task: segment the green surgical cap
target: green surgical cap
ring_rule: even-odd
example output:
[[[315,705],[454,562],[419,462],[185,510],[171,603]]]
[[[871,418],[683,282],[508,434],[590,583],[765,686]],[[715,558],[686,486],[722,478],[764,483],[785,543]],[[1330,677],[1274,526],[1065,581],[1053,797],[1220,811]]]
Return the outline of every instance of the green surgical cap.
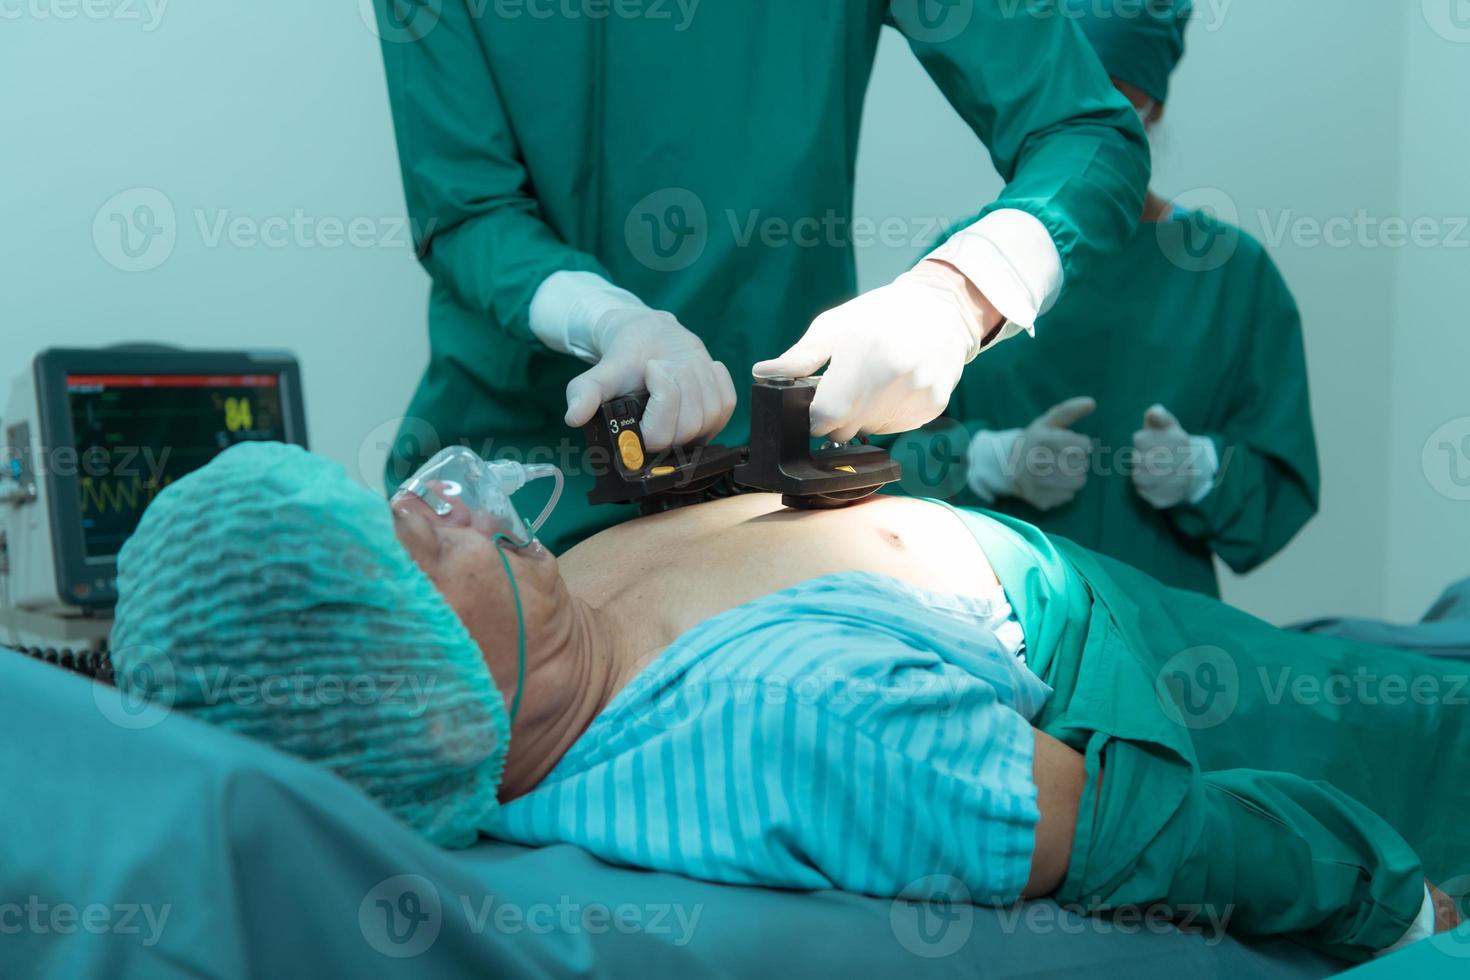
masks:
[[[1112,78],[1135,86],[1162,104],[1167,103],[1170,75],[1183,57],[1185,49],[1185,29],[1193,10],[1192,0],[1065,0],[1067,15],[1077,21]]]
[[[339,466],[298,448],[274,443],[247,443],[230,449],[157,495],[119,557],[119,600],[111,643],[116,682],[124,693],[149,698],[331,769],[351,782],[425,837],[441,846],[466,846],[494,825],[498,812],[497,792],[509,743],[507,712],[478,647],[453,611],[395,537],[390,509],[382,498],[354,483]]]

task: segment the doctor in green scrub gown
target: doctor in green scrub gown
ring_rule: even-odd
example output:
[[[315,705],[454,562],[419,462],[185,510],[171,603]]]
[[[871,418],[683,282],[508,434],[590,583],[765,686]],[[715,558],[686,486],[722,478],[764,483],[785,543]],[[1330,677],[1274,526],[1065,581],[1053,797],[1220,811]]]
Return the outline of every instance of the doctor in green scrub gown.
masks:
[[[909,468],[904,488],[924,496],[949,495],[950,501],[998,509],[1134,566],[1173,586],[1218,596],[1214,556],[1238,572],[1250,571],[1281,550],[1318,509],[1319,474],[1300,321],[1296,303],[1273,262],[1257,241],[1207,211],[1178,208],[1150,194],[1140,226],[1121,249],[1068,291],[1038,324],[1034,338],[1009,344],[983,358],[966,374],[943,420],[922,437],[902,439],[895,452]],[[1073,0],[1070,8],[1109,74],[1150,124],[1161,116],[1171,72],[1182,56],[1190,4]]]
[[[378,20],[409,211],[432,286],[429,302],[430,362],[391,447],[387,481],[394,486],[441,445],[464,442],[483,454],[555,462],[568,473],[567,495],[541,536],[556,550],[628,515],[626,508],[589,508],[584,496],[592,481],[579,428],[607,398],[644,388],[652,394],[643,430],[649,448],[746,439],[749,374],[806,376],[826,367],[813,407],[813,434],[838,438],[915,429],[941,413],[966,364],[998,342],[1025,331],[1100,255],[1125,243],[1142,211],[1150,164],[1141,126],[1072,25],[1051,5],[983,0],[636,0],[576,3],[377,0]],[[899,29],[949,101],[986,145],[1007,186],[974,223],[889,286],[855,295],[853,195],[859,125],[880,30]],[[924,160],[914,159],[912,180],[925,180]]]

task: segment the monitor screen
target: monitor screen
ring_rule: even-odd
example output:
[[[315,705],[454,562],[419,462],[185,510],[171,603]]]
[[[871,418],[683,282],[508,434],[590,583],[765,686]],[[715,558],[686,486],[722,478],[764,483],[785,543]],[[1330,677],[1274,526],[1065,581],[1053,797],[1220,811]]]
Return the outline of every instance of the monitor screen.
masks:
[[[290,441],[282,404],[282,378],[275,374],[66,374],[66,391],[77,456],[75,460],[84,551],[87,561],[111,561],[135,529],[147,505],[165,486],[197,469],[231,445],[252,440]]]

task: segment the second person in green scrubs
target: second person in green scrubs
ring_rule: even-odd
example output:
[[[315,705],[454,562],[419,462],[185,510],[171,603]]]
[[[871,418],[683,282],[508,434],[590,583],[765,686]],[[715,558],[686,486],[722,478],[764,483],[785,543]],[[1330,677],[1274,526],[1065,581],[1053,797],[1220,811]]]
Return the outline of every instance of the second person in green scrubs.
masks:
[[[906,466],[905,490],[999,510],[1133,565],[1169,585],[1218,596],[1215,555],[1238,573],[1251,570],[1278,552],[1317,511],[1319,475],[1300,319],[1295,301],[1271,258],[1253,238],[1205,211],[1184,211],[1150,193],[1138,231],[1065,294],[1038,323],[1035,335],[986,354],[966,375],[950,404],[946,420],[898,442],[894,452]],[[1190,3],[1152,3],[1143,8],[1129,0],[1069,0],[1068,15],[1079,23],[1115,83],[1150,125],[1162,115],[1170,74],[1182,56]]]
[[[430,361],[390,453],[387,482],[395,485],[440,445],[464,442],[482,454],[554,462],[568,472],[567,494],[541,536],[556,550],[628,515],[627,508],[589,508],[584,497],[592,482],[578,430],[603,400],[641,388],[653,394],[644,426],[649,447],[746,439],[749,374],[758,360],[763,374],[808,375],[826,367],[813,408],[814,434],[838,437],[913,429],[938,416],[971,358],[1032,324],[1100,253],[1121,246],[1137,222],[1149,173],[1147,144],[1136,116],[1110,84],[1073,24],[1050,5],[981,0],[708,0],[695,4],[638,2],[570,4],[376,1],[408,209],[432,287],[429,301]],[[880,30],[897,27],[947,98],[987,147],[1008,185],[975,224],[894,283],[858,297],[854,269],[853,195],[860,120]],[[911,178],[925,181],[925,160],[914,159]]]

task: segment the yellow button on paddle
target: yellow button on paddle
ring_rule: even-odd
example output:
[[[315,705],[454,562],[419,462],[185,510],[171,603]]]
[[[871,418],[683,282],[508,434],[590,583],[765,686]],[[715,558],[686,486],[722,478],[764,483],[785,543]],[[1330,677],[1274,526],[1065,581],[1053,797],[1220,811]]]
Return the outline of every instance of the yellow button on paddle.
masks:
[[[619,435],[617,440],[620,454],[624,466],[630,470],[640,470],[644,465],[645,460],[641,441],[635,431],[626,428]]]
[[[653,467],[650,471],[651,476],[660,477],[669,475],[675,472],[675,467],[666,465]]]
[[[833,468],[836,469],[835,470],[855,475],[857,471],[852,465],[840,465]]]

